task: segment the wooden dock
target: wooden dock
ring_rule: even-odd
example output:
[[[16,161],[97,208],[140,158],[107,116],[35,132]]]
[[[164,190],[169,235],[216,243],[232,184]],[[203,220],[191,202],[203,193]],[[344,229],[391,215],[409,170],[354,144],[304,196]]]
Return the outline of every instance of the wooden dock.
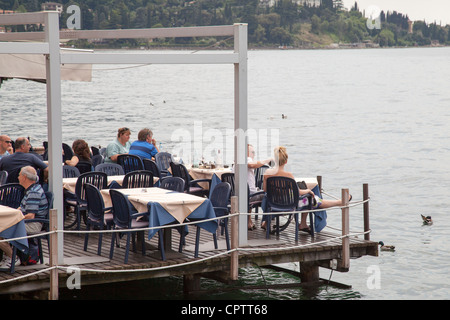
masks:
[[[261,219],[257,221],[258,229],[248,232],[248,246],[231,253],[227,253],[223,235],[218,237],[219,249],[214,251],[212,234],[202,230],[199,257],[194,259],[195,227],[189,225],[189,233],[186,238],[186,244],[182,253],[166,250],[166,261],[162,261],[157,246],[158,235],[149,241],[146,237],[146,256],[139,251],[130,253],[128,264],[124,264],[125,242],[122,238],[120,249],[115,247],[113,260],[108,259],[111,240],[111,233],[104,235],[101,256],[97,255],[97,244],[98,234],[90,234],[88,251],[83,250],[84,234],[65,234],[64,266],[58,266],[58,283],[60,288],[66,288],[68,283],[73,281],[72,271],[68,271],[66,267],[80,268],[81,286],[119,282],[171,276],[184,276],[185,291],[194,291],[198,289],[201,276],[209,276],[229,282],[232,271],[232,256],[238,257],[238,268],[253,266],[269,266],[282,263],[299,262],[301,281],[311,281],[318,276],[318,267],[331,268],[331,261],[335,264],[332,268],[338,271],[346,272],[350,270],[343,262],[343,242],[341,234],[323,231],[312,236],[304,232],[299,232],[299,242],[295,243],[293,222],[281,233],[278,239],[273,234],[270,239],[266,239],[264,230],[258,227]],[[32,291],[49,292],[51,272],[45,269],[49,267],[49,255],[47,242],[43,239],[44,263],[31,266],[18,266],[14,274],[7,272],[0,272],[0,295],[19,294]],[[364,239],[365,236],[349,236],[349,257],[358,258],[367,255],[378,256],[378,243]],[[178,248],[179,236],[178,231],[171,232],[174,251]],[[14,279],[11,283],[3,281]],[[141,247],[137,241],[137,248]]]

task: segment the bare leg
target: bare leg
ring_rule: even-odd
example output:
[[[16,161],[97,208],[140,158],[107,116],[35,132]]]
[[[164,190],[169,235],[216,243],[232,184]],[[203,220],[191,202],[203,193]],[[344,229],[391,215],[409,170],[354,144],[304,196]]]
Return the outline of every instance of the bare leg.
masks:
[[[2,250],[6,256],[11,257],[12,257],[12,249],[8,242],[1,242],[0,245],[0,250]],[[1,239],[3,240],[3,238],[0,238]]]

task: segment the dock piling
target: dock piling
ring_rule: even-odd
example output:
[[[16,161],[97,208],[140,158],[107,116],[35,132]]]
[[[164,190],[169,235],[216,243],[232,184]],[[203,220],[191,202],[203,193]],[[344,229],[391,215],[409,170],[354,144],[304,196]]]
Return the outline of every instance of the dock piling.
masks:
[[[350,240],[347,235],[349,234],[349,210],[348,205],[349,193],[349,189],[342,189],[342,227],[342,256],[341,267],[347,270],[349,269],[350,259]]]

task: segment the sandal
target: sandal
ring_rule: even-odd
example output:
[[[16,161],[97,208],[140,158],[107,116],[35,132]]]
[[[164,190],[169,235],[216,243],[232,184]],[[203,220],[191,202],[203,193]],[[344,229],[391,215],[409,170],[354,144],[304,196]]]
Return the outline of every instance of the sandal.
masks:
[[[256,229],[256,227],[254,223],[253,225],[249,226],[248,225],[248,230],[251,231]]]
[[[302,228],[299,227],[299,231],[303,231],[309,233],[311,233],[311,231],[310,227]]]

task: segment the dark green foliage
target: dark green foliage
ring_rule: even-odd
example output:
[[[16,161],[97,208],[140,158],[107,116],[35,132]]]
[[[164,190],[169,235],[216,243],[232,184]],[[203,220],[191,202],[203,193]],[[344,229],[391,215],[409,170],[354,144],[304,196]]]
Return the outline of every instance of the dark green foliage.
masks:
[[[319,7],[297,5],[297,1],[287,0],[277,0],[274,6],[268,7],[264,1],[256,0],[91,0],[59,0],[65,6],[60,20],[62,29],[66,27],[65,23],[70,14],[65,11],[69,5],[74,4],[80,6],[82,18],[82,29],[115,29],[223,25],[227,25],[241,22],[248,23],[248,37],[250,46],[266,46],[289,45],[296,47],[304,43],[301,32],[307,30],[317,38],[328,38],[337,43],[356,43],[366,41],[371,41],[384,46],[427,45],[431,43],[450,44],[450,26],[443,27],[435,23],[430,24],[420,21],[414,22],[413,33],[408,33],[408,15],[396,12],[381,12],[381,29],[369,29],[356,1],[349,11],[343,9],[341,0],[323,0]],[[153,42],[117,40],[103,43],[107,46],[127,46],[180,45],[207,46],[219,42],[222,46],[227,44],[226,39],[158,39]],[[0,0],[0,9],[24,12],[40,11],[43,0]],[[12,27],[11,31],[23,31],[21,27]],[[39,29],[40,25],[26,30]]]

